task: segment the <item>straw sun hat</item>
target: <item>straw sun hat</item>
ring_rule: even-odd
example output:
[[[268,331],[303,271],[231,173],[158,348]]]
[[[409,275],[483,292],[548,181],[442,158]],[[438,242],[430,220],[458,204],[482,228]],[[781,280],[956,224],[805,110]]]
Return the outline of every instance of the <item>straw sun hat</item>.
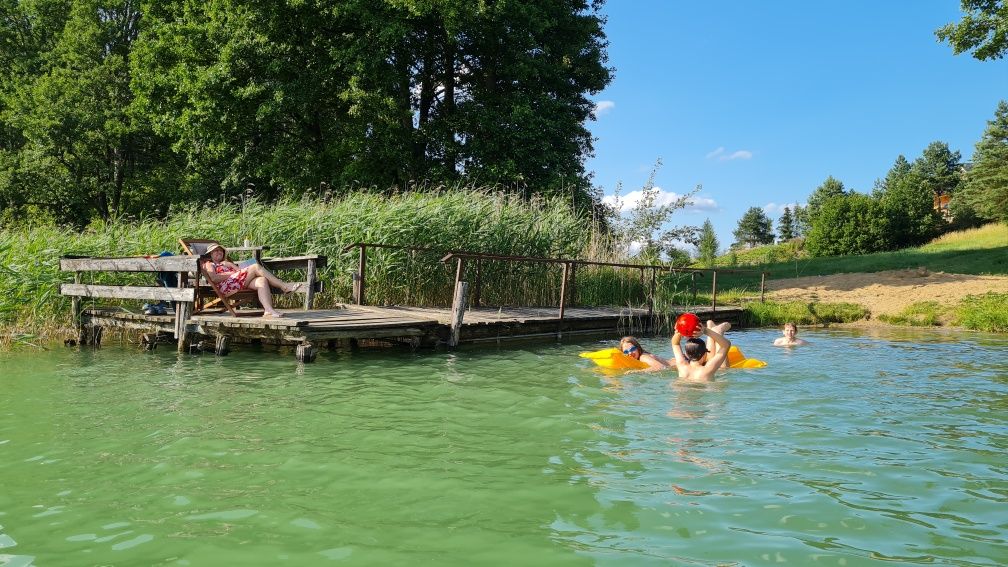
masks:
[[[210,254],[211,253],[216,249],[220,249],[226,253],[228,251],[223,246],[218,243],[213,243],[208,246],[206,250],[206,254]]]

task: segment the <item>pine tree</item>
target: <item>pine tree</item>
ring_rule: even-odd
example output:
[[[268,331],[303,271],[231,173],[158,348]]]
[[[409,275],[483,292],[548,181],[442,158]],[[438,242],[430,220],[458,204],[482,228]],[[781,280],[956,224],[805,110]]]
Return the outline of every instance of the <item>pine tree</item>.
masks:
[[[1008,223],[1008,102],[1002,100],[998,105],[994,117],[988,124],[981,139],[975,146],[973,169],[969,171],[966,186],[967,199],[975,204],[981,215]]]
[[[718,253],[719,243],[711,221],[707,218],[701,229],[697,245],[698,257],[702,264],[708,268],[713,268]]]
[[[778,222],[779,241],[787,241],[792,239],[795,237],[793,217],[789,208],[785,207],[781,216]]]
[[[733,233],[736,240],[734,245],[744,245],[750,247],[762,244],[769,244],[773,243],[775,237],[772,231],[772,224],[770,219],[760,207],[750,207],[739,221],[738,227]]]

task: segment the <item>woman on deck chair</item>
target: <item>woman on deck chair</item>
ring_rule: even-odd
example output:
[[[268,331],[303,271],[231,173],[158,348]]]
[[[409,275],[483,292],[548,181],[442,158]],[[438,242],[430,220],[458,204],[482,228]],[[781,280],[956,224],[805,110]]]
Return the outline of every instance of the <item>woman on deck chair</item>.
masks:
[[[204,263],[204,267],[208,276],[223,296],[228,297],[241,290],[249,289],[257,291],[258,298],[264,309],[263,317],[283,317],[282,313],[276,311],[273,305],[271,287],[276,287],[287,293],[296,291],[304,284],[298,283],[289,283],[281,280],[262,266],[257,264],[242,268],[230,261],[225,259],[226,250],[222,245],[214,243],[207,248],[208,259]]]

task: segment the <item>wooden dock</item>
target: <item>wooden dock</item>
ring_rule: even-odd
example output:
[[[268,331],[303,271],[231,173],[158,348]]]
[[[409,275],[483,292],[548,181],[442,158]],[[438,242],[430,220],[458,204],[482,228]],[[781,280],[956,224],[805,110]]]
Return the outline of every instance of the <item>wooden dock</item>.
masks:
[[[451,344],[453,312],[451,308],[390,307],[342,305],[335,309],[303,310],[283,310],[283,318],[235,317],[228,314],[195,314],[188,317],[184,331],[194,345],[208,341],[207,348],[225,355],[234,343],[260,342],[270,344],[287,344],[296,346],[298,360],[311,361],[321,346],[332,346],[338,340],[380,339],[424,348]],[[557,308],[519,308],[471,308],[465,311],[458,332],[458,344],[497,342],[542,338],[552,340],[578,335],[621,336],[627,334],[646,334],[651,325],[646,308],[567,308],[561,320]],[[143,333],[145,344],[151,349],[158,341],[175,343],[177,319],[175,315],[147,315],[118,308],[90,308],[82,311],[82,326],[91,329],[116,328],[137,330]],[[737,325],[741,308],[719,307],[716,313],[717,320],[728,320]],[[697,310],[695,306],[690,308],[702,318],[712,317],[709,309]]]
[[[283,310],[284,318],[263,318],[260,311],[210,311],[201,298],[201,268],[195,255],[100,258],[65,257],[60,260],[60,270],[72,274],[75,281],[61,284],[59,293],[71,297],[76,336],[66,343],[99,346],[103,328],[140,330],[145,346],[152,349],[160,342],[175,342],[179,351],[194,347],[226,355],[232,344],[251,342],[295,345],[297,360],[310,363],[321,346],[334,346],[339,341],[378,340],[426,347],[530,339],[555,339],[588,334],[612,337],[652,334],[667,314],[669,318],[690,310],[703,319],[727,320],[739,327],[742,308],[717,305],[717,270],[711,270],[712,298],[710,306],[676,306],[663,313],[656,312],[657,273],[674,270],[670,266],[622,264],[559,258],[540,258],[451,251],[440,262],[456,262],[451,308],[365,305],[367,248],[390,248],[430,252],[424,248],[356,243],[360,250],[358,269],[353,275],[352,303],[328,309],[312,309],[313,292],[321,288],[316,269],[327,264],[324,256],[309,255],[287,258],[256,258],[259,262],[274,269],[305,271],[302,289],[307,290],[304,310]],[[488,307],[481,304],[481,289],[485,284],[479,264],[483,261],[542,263],[561,268],[557,307]],[[639,271],[644,304],[638,307],[587,307],[574,305],[577,268],[594,265]],[[175,287],[84,283],[82,276],[92,272],[121,272],[175,274]],[[172,314],[148,315],[121,307],[96,307],[95,299],[111,299],[120,303],[129,301],[170,302]],[[696,276],[703,270],[674,268],[690,276],[695,299]],[[472,289],[466,278],[466,262],[475,262]],[[766,274],[762,274],[760,287],[762,300]]]

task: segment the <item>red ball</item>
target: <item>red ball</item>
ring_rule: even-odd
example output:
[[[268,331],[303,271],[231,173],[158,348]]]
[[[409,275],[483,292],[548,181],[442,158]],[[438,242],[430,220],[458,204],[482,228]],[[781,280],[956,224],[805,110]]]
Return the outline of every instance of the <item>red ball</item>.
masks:
[[[675,328],[682,336],[691,337],[696,329],[701,326],[699,319],[694,313],[684,313],[678,317],[675,323]]]

